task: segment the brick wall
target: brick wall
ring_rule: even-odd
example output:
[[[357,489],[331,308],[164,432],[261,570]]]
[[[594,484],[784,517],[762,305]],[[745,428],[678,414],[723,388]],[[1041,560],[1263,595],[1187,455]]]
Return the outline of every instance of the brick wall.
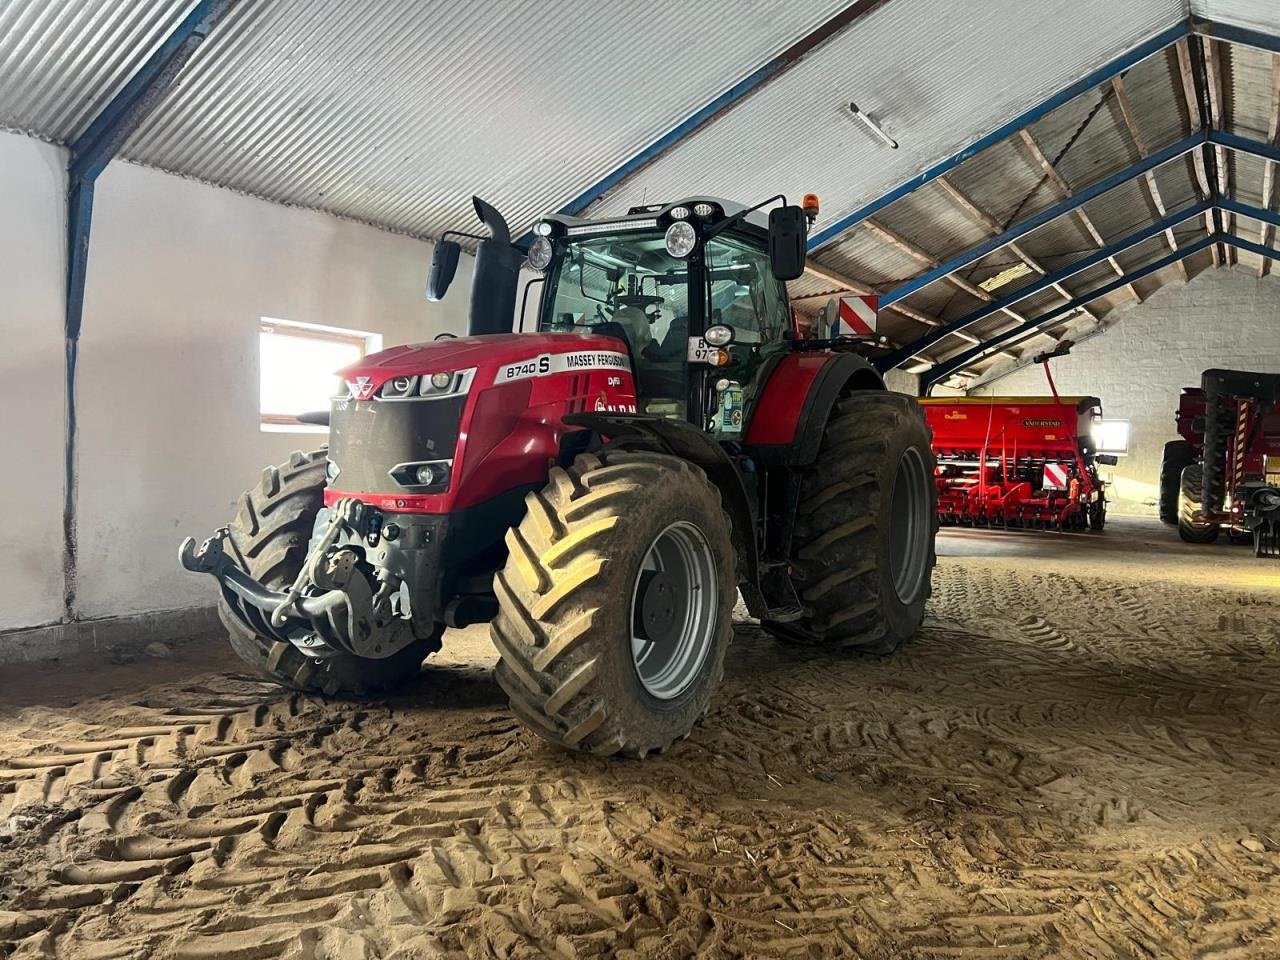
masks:
[[[1069,356],[1052,361],[1052,370],[1060,394],[1096,395],[1101,399],[1105,417],[1130,419],[1129,451],[1113,469],[1109,498],[1114,512],[1153,515],[1163,443],[1174,438],[1173,416],[1181,386],[1198,384],[1202,370],[1211,367],[1280,372],[1280,280],[1269,277],[1259,280],[1242,268],[1216,270],[1209,268],[1184,285],[1175,282],[1160,289],[1144,303],[1107,318],[1118,321],[1112,329],[1079,345]],[[1018,371],[974,393],[1012,395],[1049,393],[1042,368],[1033,365]]]

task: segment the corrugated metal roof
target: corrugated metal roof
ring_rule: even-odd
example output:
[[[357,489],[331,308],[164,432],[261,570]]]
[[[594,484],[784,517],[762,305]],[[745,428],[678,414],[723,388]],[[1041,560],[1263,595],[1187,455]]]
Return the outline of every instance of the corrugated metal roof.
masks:
[[[195,4],[196,0],[8,0],[0,6],[0,125],[56,141],[65,141],[75,136],[108,103]]]
[[[1195,16],[1261,31],[1275,33],[1280,31],[1280,6],[1272,0],[1190,0],[1191,13]]]
[[[585,0],[562,3],[429,3],[412,0],[245,0],[198,50],[169,97],[126,146],[127,157],[283,202],[312,206],[423,236],[475,226],[468,197],[479,192],[501,209],[516,230],[528,225],[538,214],[559,206],[843,7],[841,0],[802,0],[784,7],[762,0],[709,0],[686,4]]]
[[[1185,16],[1185,5],[1177,0],[1056,0],[1036,4],[1033,14],[1020,0],[992,0],[966,8],[966,16],[956,17],[951,3],[935,2],[888,3],[811,55],[802,69],[793,70],[687,140],[620,189],[602,208],[614,212],[638,202],[642,196],[665,197],[700,191],[762,198],[781,190],[794,195],[811,189],[824,197],[824,223],[902,183],[930,163],[955,152],[1008,119]],[[888,151],[842,112],[851,99],[870,115],[880,117],[902,148]],[[724,164],[725,157],[751,151],[750,169]],[[992,70],[998,70],[999,82],[992,83]],[[992,56],[995,37],[1000,51]]]

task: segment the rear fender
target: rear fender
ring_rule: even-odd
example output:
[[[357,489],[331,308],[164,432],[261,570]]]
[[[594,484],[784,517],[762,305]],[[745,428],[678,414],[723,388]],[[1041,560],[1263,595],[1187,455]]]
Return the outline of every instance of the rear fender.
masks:
[[[886,390],[882,377],[869,361],[855,354],[814,351],[787,354],[774,366],[751,412],[744,438],[745,443],[752,447],[762,462],[771,466],[804,466],[815,461],[828,419],[836,402],[843,394],[856,390]]]
[[[696,464],[720,491],[723,505],[731,520],[731,535],[739,565],[738,575],[739,585],[749,610],[758,617],[766,606],[759,589],[759,560],[755,534],[754,512],[737,468],[715,440],[685,422],[638,414],[626,414],[582,412],[563,417],[565,424],[587,428],[610,439],[613,444],[659,450]]]

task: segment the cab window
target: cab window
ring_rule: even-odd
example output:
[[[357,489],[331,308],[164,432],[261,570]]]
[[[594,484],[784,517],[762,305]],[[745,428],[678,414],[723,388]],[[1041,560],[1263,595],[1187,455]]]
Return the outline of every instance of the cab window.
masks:
[[[678,419],[686,418],[688,366],[686,356],[689,328],[688,264],[667,254],[663,234],[631,233],[618,236],[590,237],[568,242],[547,295],[548,308],[543,312],[543,329],[555,331],[581,330],[606,325],[604,332],[623,338],[627,343],[636,377],[641,412]]]
[[[710,425],[712,432],[722,439],[731,440],[740,436],[745,428],[745,418],[760,387],[760,375],[768,356],[790,348],[784,336],[790,325],[790,314],[783,284],[773,275],[767,255],[763,250],[731,238],[716,238],[706,244],[708,324],[729,326],[735,334],[728,350],[732,360],[716,380]]]
[[[708,296],[709,312],[707,325],[723,324],[734,329],[736,344],[763,344],[780,341],[787,326],[788,310],[781,282],[773,276],[767,255],[764,251],[729,238],[716,238],[706,244],[706,254],[709,291]]]

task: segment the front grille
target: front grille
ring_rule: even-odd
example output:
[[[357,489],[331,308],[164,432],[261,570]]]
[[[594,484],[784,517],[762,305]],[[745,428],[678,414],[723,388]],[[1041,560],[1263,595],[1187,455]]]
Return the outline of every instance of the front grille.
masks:
[[[398,483],[389,473],[400,464],[451,460],[454,456],[460,422],[466,399],[464,395],[421,402],[401,402],[336,400],[331,414],[329,458],[341,469],[340,480],[334,485],[343,492],[395,493],[437,492],[435,488],[418,490]]]

